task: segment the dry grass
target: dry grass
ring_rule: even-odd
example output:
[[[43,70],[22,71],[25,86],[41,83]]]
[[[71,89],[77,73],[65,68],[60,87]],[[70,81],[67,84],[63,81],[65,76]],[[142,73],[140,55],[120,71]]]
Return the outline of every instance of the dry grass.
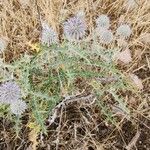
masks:
[[[12,57],[10,58],[17,57],[21,53],[26,51],[31,52],[27,44],[29,41],[36,42],[39,40],[40,32],[41,28],[40,23],[40,16],[59,32],[61,32],[62,27],[62,23],[65,19],[74,14],[80,10],[84,10],[86,13],[86,17],[90,33],[94,27],[94,22],[96,17],[101,14],[104,13],[108,14],[111,19],[111,29],[115,32],[119,22],[124,22],[129,24],[132,26],[133,32],[131,39],[129,41],[129,45],[131,48],[134,60],[127,70],[128,72],[132,70],[134,71],[141,67],[145,67],[149,66],[149,61],[148,63],[149,58],[148,53],[149,55],[149,45],[145,44],[141,42],[141,37],[146,33],[150,33],[150,14],[149,12],[150,4],[148,0],[141,0],[137,1],[138,7],[131,11],[126,11],[123,6],[123,0],[105,0],[107,1],[99,0],[96,1],[92,0],[85,0],[87,1],[80,0],[76,1],[76,0],[69,1],[65,0],[64,1],[60,0],[37,0],[29,1],[29,6],[22,6],[19,2],[19,0],[7,0],[3,1],[1,0],[1,22],[0,35],[8,38],[9,42],[9,46],[8,50]],[[140,58],[146,57],[144,64],[141,64]],[[137,67],[139,61],[141,65]]]
[[[144,87],[143,91],[138,95],[128,95],[126,98],[130,105],[130,107],[136,108],[134,117],[139,121],[141,117],[145,119],[149,120],[149,112],[150,80],[150,39],[145,39],[145,35],[150,33],[150,4],[149,0],[136,0],[137,4],[137,8],[131,11],[127,10],[123,7],[123,0],[29,0],[29,5],[21,5],[18,0],[0,0],[0,36],[4,37],[8,40],[9,44],[6,53],[6,61],[10,61],[19,57],[23,52],[32,53],[32,50],[28,43],[34,43],[38,42],[41,30],[41,18],[47,21],[61,36],[62,30],[62,24],[69,16],[73,15],[80,10],[84,10],[86,14],[86,21],[87,19],[89,33],[92,32],[95,25],[95,20],[97,16],[103,13],[108,15],[111,19],[111,28],[114,33],[118,25],[122,22],[130,24],[132,28],[133,32],[131,37],[128,42],[129,42],[129,47],[131,51],[133,60],[129,65],[125,66],[119,66],[121,70],[127,73],[133,73],[137,75],[142,79]],[[78,124],[72,123],[68,125],[68,121],[66,118],[62,118],[61,126],[59,131],[53,132],[54,135],[44,141],[47,144],[45,149],[51,149],[49,142],[55,140],[55,136],[59,137],[59,146],[61,145],[60,149],[90,150],[94,149],[99,150],[110,149],[111,145],[113,150],[118,146],[113,147],[113,143],[111,144],[110,143],[115,141],[119,134],[121,135],[123,140],[130,142],[136,133],[136,128],[134,134],[134,135],[127,140],[125,132],[121,129],[124,125],[122,120],[119,125],[120,129],[113,128],[108,126],[101,120],[99,120],[100,116],[100,112],[93,112],[93,110],[98,110],[95,108],[87,108],[89,113],[92,117],[87,120],[80,111],[80,119]],[[100,129],[105,128],[103,131],[108,133],[106,135],[101,132],[99,133],[98,126]],[[143,123],[149,130],[148,123],[143,122]],[[98,134],[103,134],[104,137],[99,137]],[[67,141],[67,135],[71,139]],[[139,147],[139,150],[145,150],[140,147]],[[127,142],[123,144],[127,146]],[[54,127],[55,131],[57,129]],[[93,136],[93,134],[98,136]],[[55,141],[57,146],[57,141]],[[99,144],[99,140],[101,141]]]

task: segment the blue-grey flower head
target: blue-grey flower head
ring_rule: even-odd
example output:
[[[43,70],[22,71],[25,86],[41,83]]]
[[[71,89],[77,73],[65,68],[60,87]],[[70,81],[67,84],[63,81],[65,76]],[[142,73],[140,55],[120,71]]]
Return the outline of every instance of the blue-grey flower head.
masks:
[[[132,33],[132,31],[129,25],[125,24],[121,25],[117,28],[116,34],[122,38],[126,38],[130,37],[131,33]]]
[[[19,100],[17,101],[16,101],[10,104],[10,108],[11,112],[12,113],[16,115],[20,115],[25,112],[25,111],[27,108],[27,103],[26,105],[25,101]]]
[[[96,20],[96,24],[98,28],[103,28],[108,29],[110,26],[110,20],[108,16],[103,14],[104,15],[100,15]]]
[[[84,17],[79,15],[77,15],[67,20],[64,24],[64,31],[65,37],[68,39],[66,40],[73,41],[79,40],[81,39],[85,36],[87,27]]]
[[[0,85],[0,103],[9,104],[14,103],[16,101],[21,98],[21,92],[20,88],[15,82],[9,81],[10,82],[6,82]]]
[[[49,26],[47,23],[43,22],[42,24],[42,28],[41,39],[40,39],[42,44],[46,44],[47,46],[51,46],[50,45],[58,43],[58,34],[54,31],[55,30],[50,27]]]
[[[103,44],[108,44],[112,42],[113,40],[113,34],[111,30],[109,30],[102,28],[99,29],[98,27],[96,31],[97,31],[98,39],[99,37],[99,42]]]

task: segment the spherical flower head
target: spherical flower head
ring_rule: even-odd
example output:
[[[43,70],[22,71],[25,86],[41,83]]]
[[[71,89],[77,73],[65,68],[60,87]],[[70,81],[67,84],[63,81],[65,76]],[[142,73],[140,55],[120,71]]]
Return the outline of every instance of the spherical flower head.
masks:
[[[108,29],[110,26],[110,20],[108,16],[103,14],[104,15],[101,15],[97,18],[96,23],[97,27],[100,28],[104,28]]]
[[[26,108],[27,110],[27,105],[24,101],[20,100],[16,101],[10,104],[10,108],[11,112],[12,113],[16,115],[20,115],[25,112]]]
[[[104,29],[100,28],[102,29],[97,29],[98,36],[99,40],[100,43],[105,44],[110,44],[113,40],[113,32],[112,34],[111,30]]]
[[[86,32],[87,27],[86,24],[84,17],[82,17],[78,15],[76,16],[71,18],[67,20],[64,24],[64,32],[65,36],[67,39],[67,40],[71,41],[75,41],[80,39],[84,37]]]
[[[125,24],[122,25],[118,27],[116,32],[117,34],[118,35],[122,38],[126,38],[130,37],[130,36],[132,32],[132,31],[129,25]]]
[[[50,27],[49,26],[48,24],[44,23],[42,23],[42,28],[41,39],[40,39],[42,44],[46,44],[47,46],[51,46],[50,45],[58,43],[58,36],[56,32]]]
[[[21,92],[20,88],[15,82],[9,81],[10,82],[6,82],[1,85],[0,86],[0,102],[6,104],[10,104],[16,101],[20,98],[21,98]]]
[[[2,38],[0,38],[0,53],[4,51],[5,50],[7,46],[7,42]]]

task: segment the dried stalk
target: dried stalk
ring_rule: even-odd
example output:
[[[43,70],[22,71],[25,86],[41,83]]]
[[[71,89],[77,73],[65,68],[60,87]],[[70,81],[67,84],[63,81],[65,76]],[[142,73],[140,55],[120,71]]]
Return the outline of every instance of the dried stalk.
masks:
[[[48,122],[49,120],[49,125],[51,125],[55,120],[58,115],[59,110],[63,107],[70,104],[70,103],[75,102],[83,102],[89,105],[91,105],[95,102],[96,98],[91,94],[84,96],[82,95],[73,96],[69,96],[65,97],[63,101],[58,104],[52,111],[52,116],[49,117]]]
[[[136,143],[138,140],[140,136],[141,132],[139,131],[137,131],[137,133],[135,135],[126,147],[127,150],[131,150],[136,144]]]

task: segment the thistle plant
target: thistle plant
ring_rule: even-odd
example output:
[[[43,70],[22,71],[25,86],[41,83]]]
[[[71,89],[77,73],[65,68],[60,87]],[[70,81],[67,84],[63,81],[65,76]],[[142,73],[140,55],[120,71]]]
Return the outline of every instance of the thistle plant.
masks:
[[[81,88],[87,88],[85,87],[90,86],[92,94],[98,95],[98,98],[104,97],[106,92],[111,91],[111,93],[116,99],[116,103],[121,104],[118,106],[123,106],[125,111],[129,112],[121,97],[117,97],[116,94],[121,90],[130,90],[130,84],[126,83],[125,77],[122,73],[116,66],[114,59],[116,52],[120,50],[119,48],[107,49],[106,45],[111,43],[115,39],[111,30],[107,29],[110,27],[110,22],[108,17],[103,15],[99,17],[96,22],[97,24],[97,35],[99,39],[98,41],[94,39],[90,39],[78,41],[84,38],[87,28],[84,15],[80,13],[75,16],[69,19],[63,24],[64,34],[67,40],[60,43],[58,39],[58,34],[46,23],[42,23],[41,42],[38,46],[40,50],[39,52],[29,56],[24,54],[20,59],[15,61],[10,64],[5,64],[1,65],[2,69],[6,67],[12,71],[16,76],[14,79],[18,83],[10,81],[2,83],[0,87],[0,103],[10,104],[10,109],[12,113],[18,116],[22,114],[26,109],[31,110],[31,120],[33,120],[34,124],[39,126],[41,131],[46,132],[45,119],[51,114],[57,103],[59,103],[62,99],[62,97],[75,93],[82,90],[75,84],[79,78],[86,82]],[[125,26],[125,30],[118,29],[117,33],[126,37],[130,37],[131,31],[127,28]],[[107,117],[114,123],[113,119],[110,118],[114,116],[107,115],[106,109],[107,103],[104,109],[104,102],[99,101],[99,105],[105,113]],[[21,96],[21,91],[24,95],[25,101],[22,101]],[[28,108],[26,102],[26,98],[28,101]],[[2,81],[7,80],[3,77]],[[17,83],[22,87],[20,91],[20,88]],[[128,34],[123,31],[128,31]],[[76,40],[77,42],[71,42]]]

